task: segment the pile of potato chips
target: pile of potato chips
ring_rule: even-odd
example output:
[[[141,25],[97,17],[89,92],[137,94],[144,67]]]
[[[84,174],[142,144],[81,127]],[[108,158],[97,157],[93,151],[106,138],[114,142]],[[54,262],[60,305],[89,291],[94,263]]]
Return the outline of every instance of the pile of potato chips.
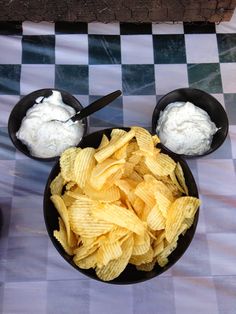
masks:
[[[98,277],[102,280],[109,281],[119,276],[128,263],[135,265],[138,270],[145,271],[151,271],[157,262],[162,267],[168,263],[168,256],[175,250],[179,236],[184,233],[193,224],[194,216],[200,204],[199,199],[188,196],[188,191],[181,166],[155,146],[159,143],[159,137],[151,135],[148,131],[140,127],[132,127],[128,132],[121,129],[113,129],[109,138],[104,134],[98,148],[87,147],[83,149],[74,147],[68,149],[61,155],[60,162],[61,173],[51,182],[51,199],[59,214],[59,230],[54,230],[54,235],[69,255],[73,255],[73,261],[80,268],[85,269],[94,268]]]

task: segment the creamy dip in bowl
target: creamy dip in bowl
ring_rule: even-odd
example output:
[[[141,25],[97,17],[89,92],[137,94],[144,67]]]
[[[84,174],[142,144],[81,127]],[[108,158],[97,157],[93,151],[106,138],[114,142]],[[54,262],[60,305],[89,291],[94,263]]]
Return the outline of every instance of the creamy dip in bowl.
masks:
[[[213,136],[218,130],[214,122],[212,122],[207,112],[191,103],[192,102],[172,102],[160,114],[157,127],[157,133],[163,145],[175,153],[189,155],[198,155],[203,154],[209,150],[212,142]]]
[[[56,119],[64,121],[82,109],[83,107],[78,100],[66,91],[54,89],[41,89],[33,92],[25,96],[16,104],[11,113],[8,122],[8,132],[11,139],[16,148],[29,157],[41,161],[55,161],[65,149],[71,146],[78,145],[87,131],[87,118],[83,119],[81,122],[70,125],[50,120]]]
[[[160,135],[161,143],[157,145],[163,146],[168,150],[184,158],[197,158],[204,156],[213,152],[221,146],[224,142],[228,133],[228,128],[229,124],[227,115],[223,107],[218,100],[206,92],[202,90],[191,88],[181,88],[172,91],[160,98],[152,114],[152,133]]]

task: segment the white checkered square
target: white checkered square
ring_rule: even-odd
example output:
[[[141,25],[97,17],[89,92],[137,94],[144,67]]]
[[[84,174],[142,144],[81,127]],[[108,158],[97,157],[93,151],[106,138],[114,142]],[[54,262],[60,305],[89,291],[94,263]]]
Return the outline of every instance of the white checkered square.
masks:
[[[123,89],[122,88],[121,65],[90,65],[89,68],[89,94],[92,95],[104,95],[112,92],[119,89]]]
[[[23,35],[51,35],[55,34],[55,28],[54,23],[44,21],[42,22],[36,22],[26,21],[22,23],[23,31]]]
[[[232,155],[235,160],[236,158],[236,126],[234,125],[230,125],[229,128],[229,134],[231,142]],[[236,192],[235,193],[236,195]]]
[[[47,282],[42,282],[36,281],[34,282],[17,282],[5,283],[4,291],[3,308],[3,313],[26,313],[43,314],[47,314],[46,306],[47,308]]]
[[[15,177],[15,161],[11,160],[1,160],[0,165],[0,175],[1,173],[0,180],[0,197],[12,197],[14,181]]]
[[[175,308],[175,313],[178,314],[188,313],[195,314],[218,314],[218,311],[216,295],[213,279],[208,277],[174,277],[173,282],[174,282]],[[204,267],[204,265],[197,265],[200,267]]]
[[[120,33],[120,27],[119,23],[106,23],[108,24],[97,22],[90,22],[92,23],[88,23],[88,34],[105,35],[119,35]]]
[[[215,63],[219,62],[218,50],[217,43],[216,34],[186,34],[185,37],[186,54],[187,58],[187,63]]]
[[[72,35],[66,34],[68,35],[57,35],[55,41],[56,39],[55,54],[55,63],[58,64],[88,64],[88,35],[82,34],[70,34]]]
[[[153,46],[152,37],[151,35],[122,35],[121,38],[121,56],[122,64],[153,64],[154,62]]]
[[[184,34],[184,30],[182,21],[177,23],[164,23],[152,24],[152,30],[153,34]]]
[[[198,170],[199,184],[200,193],[206,195],[235,195],[236,179],[235,171],[233,161],[228,159],[223,159],[219,160],[215,159],[197,159]]]
[[[90,283],[90,313],[107,313],[118,314],[122,313],[125,314],[129,314],[133,313],[133,302],[132,293],[133,289],[132,285],[123,285],[122,288],[118,285],[105,285],[93,280]]]
[[[21,70],[21,74],[20,89],[21,95],[25,95],[39,89],[46,88],[52,88],[54,87],[55,75],[55,65],[39,65],[23,64]]]
[[[187,65],[185,64],[158,64],[156,65],[155,66],[155,76],[156,92],[158,95],[162,95],[167,93],[175,89],[180,88],[188,87],[188,80]]]
[[[223,87],[223,92],[226,93],[236,93],[236,85],[235,81],[236,75],[236,63],[221,63],[220,66],[222,83]]]
[[[21,64],[22,53],[21,36],[0,36],[0,41],[1,45],[0,52],[0,64]]]
[[[156,105],[156,97],[154,96],[123,96],[123,109],[124,125],[127,126],[138,125],[143,127],[150,128],[151,124],[151,119],[153,110]]]
[[[14,107],[17,102],[19,101],[20,97],[15,95],[0,95],[0,104],[1,108],[0,121],[0,127],[6,127],[8,123],[8,119],[11,111]]]
[[[207,236],[209,251],[212,275],[231,275],[236,276],[236,266],[235,268],[236,260],[236,254],[235,245],[236,233],[210,233],[212,234],[207,234]]]

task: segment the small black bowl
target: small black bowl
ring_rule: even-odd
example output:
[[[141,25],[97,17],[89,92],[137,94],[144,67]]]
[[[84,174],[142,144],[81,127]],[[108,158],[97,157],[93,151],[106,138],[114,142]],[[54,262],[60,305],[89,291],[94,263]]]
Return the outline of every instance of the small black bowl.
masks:
[[[223,107],[214,97],[207,93],[203,91],[198,89],[188,88],[175,89],[177,90],[172,91],[161,98],[158,102],[153,112],[152,119],[152,132],[156,135],[156,129],[160,114],[167,106],[169,104],[177,101],[190,102],[207,112],[211,119],[219,129],[213,137],[212,143],[210,149],[206,152],[202,154],[198,155],[187,155],[174,153],[184,158],[195,158],[207,155],[213,152],[221,146],[225,140],[228,133],[228,124],[229,126],[227,115]],[[166,146],[167,151],[171,151],[167,148]]]
[[[104,283],[117,284],[131,284],[146,281],[159,275],[167,270],[177,262],[187,249],[193,238],[197,226],[199,213],[199,208],[194,219],[193,225],[187,231],[184,236],[180,236],[177,247],[169,257],[169,262],[165,267],[161,268],[160,266],[156,265],[154,269],[150,272],[138,271],[134,265],[129,264],[120,275],[120,276],[111,281]],[[58,230],[58,213],[50,199],[51,194],[50,191],[50,185],[53,179],[59,174],[60,171],[59,160],[54,166],[48,178],[44,193],[44,218],[48,234],[53,244],[57,250],[64,259],[67,262],[77,270],[89,277],[96,280],[101,281],[97,276],[93,269],[80,269],[73,261],[72,257],[68,255],[58,241],[54,238],[53,233],[54,230]],[[170,152],[167,152],[163,146],[162,151],[172,157],[176,162],[179,161],[183,169],[190,196],[198,197],[198,190],[193,176],[186,162],[178,156]],[[79,146],[80,148],[91,147],[97,148],[102,138],[102,134],[106,134],[109,138],[112,128],[109,129],[101,130],[97,132],[90,134],[84,137]],[[130,128],[122,128],[126,130]]]
[[[63,102],[68,105],[74,108],[76,112],[80,111],[83,107],[77,99],[73,96],[67,92],[63,90],[53,89],[40,89],[42,90],[37,90],[23,97],[15,106],[11,112],[8,122],[8,130],[9,136],[12,142],[16,148],[30,158],[42,161],[53,161],[58,159],[58,156],[54,157],[46,158],[36,157],[31,155],[26,145],[25,145],[15,136],[20,127],[22,121],[26,114],[27,110],[31,108],[35,103],[36,99],[41,96],[48,97],[52,94],[52,90],[58,91],[61,93]],[[82,121],[84,128],[83,137],[87,132],[87,119],[83,119]]]

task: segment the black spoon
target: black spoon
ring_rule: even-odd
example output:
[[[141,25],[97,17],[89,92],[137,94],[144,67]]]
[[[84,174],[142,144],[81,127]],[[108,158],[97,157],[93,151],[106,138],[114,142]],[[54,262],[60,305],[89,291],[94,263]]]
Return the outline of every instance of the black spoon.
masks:
[[[121,95],[121,91],[119,90],[116,91],[111,93],[97,100],[81,110],[82,111],[77,112],[75,115],[64,121],[58,120],[52,120],[49,122],[54,121],[58,121],[62,123],[69,123],[67,122],[73,123],[77,121],[81,120],[86,117],[101,109],[110,103],[114,100]]]

